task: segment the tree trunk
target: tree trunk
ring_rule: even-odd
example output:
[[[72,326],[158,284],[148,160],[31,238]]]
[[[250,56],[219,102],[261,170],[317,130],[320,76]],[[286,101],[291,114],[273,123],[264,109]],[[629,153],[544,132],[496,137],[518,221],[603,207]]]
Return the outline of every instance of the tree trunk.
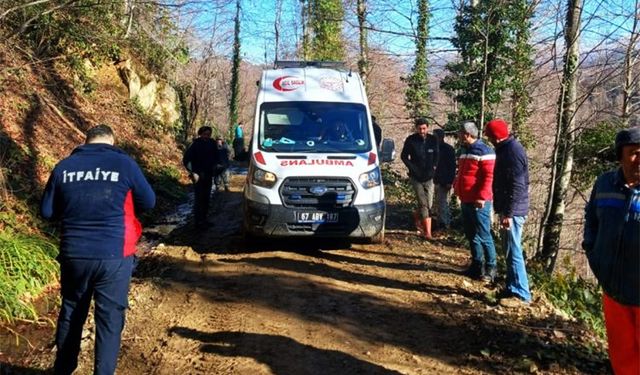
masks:
[[[637,42],[640,35],[638,28],[640,5],[639,0],[635,0],[635,4],[633,22],[631,33],[625,55],[623,72],[624,76],[623,97],[621,116],[624,127],[628,126],[632,111],[631,108],[631,99],[633,94],[633,90],[637,87],[637,77],[633,78],[633,68],[637,62],[638,56],[636,49]]]
[[[358,62],[359,73],[363,82],[366,86],[367,82],[368,70],[368,46],[366,22],[366,0],[357,0],[357,11],[359,30],[359,38],[360,54],[360,58]]]
[[[276,14],[274,23],[275,39],[275,44],[274,61],[278,61],[279,59],[279,43],[280,35],[279,31],[281,26],[282,0],[277,0],[276,3]]]
[[[234,125],[238,122],[239,85],[240,79],[240,65],[241,61],[240,50],[240,0],[237,0],[235,22],[234,34],[233,55],[231,77],[231,85],[230,89],[231,91],[229,109],[229,129],[232,129]]]
[[[579,60],[579,42],[580,20],[582,9],[582,0],[567,0],[567,11],[565,29],[565,43],[566,49],[564,61],[561,95],[558,104],[557,136],[554,151],[555,156],[552,166],[552,178],[550,182],[550,203],[548,216],[542,223],[543,230],[542,247],[539,251],[536,258],[543,266],[547,273],[553,273],[559,251],[565,208],[565,201],[572,171],[575,136],[575,115],[577,103],[577,83],[578,79],[577,72]]]

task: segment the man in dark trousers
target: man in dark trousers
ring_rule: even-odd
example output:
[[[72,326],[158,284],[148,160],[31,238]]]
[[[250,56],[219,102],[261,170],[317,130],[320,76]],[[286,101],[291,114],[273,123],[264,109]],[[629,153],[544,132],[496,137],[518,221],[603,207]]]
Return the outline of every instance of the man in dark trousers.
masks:
[[[428,240],[432,240],[431,225],[431,217],[434,192],[434,186],[433,179],[438,161],[439,153],[437,138],[428,132],[428,121],[424,118],[419,118],[415,120],[415,133],[406,138],[401,154],[401,159],[408,169],[410,180],[416,194],[418,202],[418,211],[414,213],[414,220],[418,228]]]
[[[216,188],[216,191],[221,191],[224,186],[224,191],[229,192],[229,177],[230,155],[230,151],[227,145],[221,137],[216,138],[216,164],[214,168],[214,180]]]
[[[525,149],[509,132],[507,122],[498,118],[487,122],[484,132],[488,139],[494,146],[496,155],[492,186],[495,213],[499,215],[500,233],[504,250],[506,254],[506,288],[498,295],[501,305],[507,307],[516,307],[523,304],[528,304],[531,300],[531,296],[522,245],[522,232],[528,211],[529,201],[528,190],[529,186],[528,159]]]
[[[439,227],[445,229],[449,228],[451,221],[451,217],[449,207],[449,202],[453,180],[455,179],[456,171],[456,160],[455,151],[452,146],[445,142],[445,132],[441,129],[435,129],[433,133],[438,139],[439,154],[438,163],[435,173],[434,179],[435,189],[436,210]]]
[[[214,168],[216,163],[216,144],[211,138],[212,132],[212,128],[208,126],[204,126],[198,129],[198,136],[185,152],[183,159],[183,164],[190,173],[191,178],[194,184],[194,206],[193,211],[195,224],[198,229],[204,229],[210,225],[207,219],[213,179]]]
[[[603,307],[611,365],[615,374],[640,374],[640,126],[619,131],[615,139],[615,149],[619,167],[615,170],[607,172],[598,177],[592,190],[586,210],[582,247],[585,251],[591,268],[603,291]]]
[[[155,204],[155,194],[136,162],[114,145],[114,133],[108,125],[99,125],[86,132],[86,144],[75,149],[70,156],[58,163],[53,170],[46,186],[41,204],[41,216],[61,222],[61,239],[58,260],[60,264],[62,305],[58,319],[55,342],[57,351],[54,367],[55,374],[70,374],[77,368],[82,331],[92,298],[95,302],[95,325],[96,329],[94,374],[113,374],[115,371],[125,319],[135,246],[141,234],[142,228],[135,215],[140,211],[153,208]]]

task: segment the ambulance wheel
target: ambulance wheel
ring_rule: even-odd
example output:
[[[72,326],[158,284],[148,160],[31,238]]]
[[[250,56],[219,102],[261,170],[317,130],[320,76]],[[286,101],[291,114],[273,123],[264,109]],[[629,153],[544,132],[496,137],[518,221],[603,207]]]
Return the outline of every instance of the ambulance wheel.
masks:
[[[372,244],[380,244],[384,243],[385,235],[385,227],[383,224],[383,226],[379,233],[370,238],[369,238],[368,242]]]

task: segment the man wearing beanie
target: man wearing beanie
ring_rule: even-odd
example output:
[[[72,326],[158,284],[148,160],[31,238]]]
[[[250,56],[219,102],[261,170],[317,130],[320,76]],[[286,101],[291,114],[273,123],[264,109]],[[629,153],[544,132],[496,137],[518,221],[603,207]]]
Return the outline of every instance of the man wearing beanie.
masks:
[[[458,135],[462,147],[459,157],[457,175],[453,185],[455,194],[460,198],[464,231],[471,248],[472,262],[469,268],[465,271],[465,275],[475,279],[493,282],[496,275],[496,252],[490,229],[492,205],[492,186],[495,157],[494,151],[479,139],[478,129],[473,122],[467,121],[460,128]]]
[[[603,290],[603,307],[608,341],[610,361],[615,374],[640,374],[640,127],[634,127],[619,132],[615,139],[615,150],[620,166],[617,170],[606,172],[597,178],[585,210],[584,236],[582,246],[586,253],[591,268]]]
[[[434,188],[433,179],[438,161],[439,150],[437,138],[428,132],[428,121],[424,118],[419,118],[415,120],[415,133],[406,138],[401,154],[401,159],[409,171],[409,175],[411,183],[416,193],[418,204],[418,211],[414,213],[414,220],[418,228],[428,240],[432,240],[431,227],[431,215],[434,192]]]
[[[528,189],[529,185],[528,160],[524,147],[514,137],[509,135],[508,124],[502,119],[497,118],[487,122],[485,129],[485,135],[494,146],[496,155],[492,188],[494,199],[494,210],[499,216],[500,231],[503,248],[506,254],[506,288],[499,295],[501,305],[507,307],[516,307],[524,303],[529,303],[531,298],[522,246],[521,245],[522,231],[528,210],[529,202]]]

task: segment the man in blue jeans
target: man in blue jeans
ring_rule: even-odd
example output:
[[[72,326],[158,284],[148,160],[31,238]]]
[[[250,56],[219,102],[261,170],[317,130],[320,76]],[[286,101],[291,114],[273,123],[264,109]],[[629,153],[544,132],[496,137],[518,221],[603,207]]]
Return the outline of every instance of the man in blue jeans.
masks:
[[[142,228],[135,215],[140,211],[153,208],[155,204],[155,194],[136,162],[114,145],[114,133],[108,125],[99,125],[86,131],[86,144],[76,148],[71,155],[58,163],[49,177],[41,202],[41,214],[44,218],[58,221],[61,225],[60,252],[58,258],[60,264],[62,304],[58,319],[55,340],[57,351],[54,367],[54,374],[71,374],[77,367],[83,326],[87,317],[92,298],[95,302],[95,324],[96,328],[94,374],[109,375],[115,372],[124,322],[136,243],[141,234]]]
[[[455,194],[460,198],[464,231],[471,248],[472,262],[464,274],[472,278],[489,282],[493,282],[496,275],[496,252],[490,228],[493,196],[492,189],[493,174],[495,159],[495,152],[479,138],[479,131],[473,122],[467,120],[458,131],[458,137],[461,144],[461,149],[458,160],[458,171],[453,185]]]
[[[503,247],[506,253],[506,261],[507,271],[506,288],[499,295],[501,305],[507,307],[514,307],[531,302],[531,298],[523,250],[521,244],[522,230],[528,211],[529,202],[528,191],[529,184],[528,165],[528,159],[523,146],[508,132],[508,124],[503,119],[493,119],[486,124],[485,134],[489,140],[495,147],[496,157],[492,187],[494,199],[494,208],[499,217]]]

